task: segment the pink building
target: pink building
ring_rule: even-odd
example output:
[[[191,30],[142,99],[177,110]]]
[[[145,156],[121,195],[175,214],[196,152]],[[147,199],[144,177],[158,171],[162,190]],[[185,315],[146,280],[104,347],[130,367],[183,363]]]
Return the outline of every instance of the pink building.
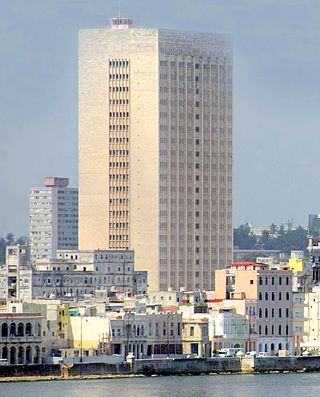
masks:
[[[226,269],[218,270],[215,273],[216,299],[221,299],[245,301],[245,305],[246,314],[249,324],[249,339],[247,345],[247,351],[266,352],[272,354],[276,354],[281,350],[286,350],[291,354],[293,350],[293,322],[292,307],[293,303],[292,294],[292,272],[289,270],[278,270],[271,268],[267,265],[251,262],[236,262]]]

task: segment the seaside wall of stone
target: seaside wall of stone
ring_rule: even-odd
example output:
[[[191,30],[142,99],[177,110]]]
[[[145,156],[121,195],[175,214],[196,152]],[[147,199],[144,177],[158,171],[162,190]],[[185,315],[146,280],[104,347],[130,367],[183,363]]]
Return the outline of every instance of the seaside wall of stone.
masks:
[[[179,359],[145,360],[138,360],[133,363],[133,372],[137,374],[159,374],[168,375],[188,373],[189,374],[211,373],[232,372],[241,372],[241,364],[239,358],[230,358],[224,359],[218,358],[220,359]]]
[[[257,358],[251,360],[251,365],[253,372],[258,372],[260,373],[274,371],[306,371],[304,372],[320,371],[320,356],[313,356],[311,357],[279,357]],[[246,359],[242,359],[242,368],[243,372],[250,372],[247,370],[250,363],[246,364]]]
[[[124,364],[91,363],[79,363],[68,367],[57,364],[47,364],[32,365],[0,366],[0,377],[7,377],[48,376],[56,377],[62,375],[63,377],[116,374],[138,374],[151,375],[155,374],[162,375],[187,374],[216,373],[258,373],[280,371],[302,371],[309,372],[316,371],[320,372],[320,356],[313,357],[279,357],[257,358],[219,358],[197,359],[181,359],[137,360],[131,364],[123,363]]]
[[[61,373],[60,365],[54,364],[38,364],[34,365],[28,365],[0,366],[0,377],[16,377],[37,376],[59,376]]]

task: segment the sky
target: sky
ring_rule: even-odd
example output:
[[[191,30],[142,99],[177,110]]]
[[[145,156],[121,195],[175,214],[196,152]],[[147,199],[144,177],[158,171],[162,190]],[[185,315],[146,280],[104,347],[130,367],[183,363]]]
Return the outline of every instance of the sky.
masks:
[[[247,221],[256,226],[268,226],[273,222],[279,224],[293,219],[295,224],[307,225],[307,214],[320,212],[320,152],[316,148],[319,140],[320,120],[320,0],[121,0],[123,15],[132,18],[136,27],[202,31],[232,34],[234,44],[234,226]],[[1,0],[0,31],[0,236],[12,232],[17,235],[28,234],[28,187],[41,185],[44,176],[68,176],[73,187],[78,185],[77,90],[77,37],[79,29],[109,27],[110,18],[118,14],[119,0]]]

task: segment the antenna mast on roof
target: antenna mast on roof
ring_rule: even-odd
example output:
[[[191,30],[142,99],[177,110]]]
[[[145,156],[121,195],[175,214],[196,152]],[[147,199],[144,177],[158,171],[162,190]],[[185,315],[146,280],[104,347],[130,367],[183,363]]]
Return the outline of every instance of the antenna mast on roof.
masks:
[[[113,30],[124,30],[133,28],[133,24],[132,20],[128,18],[124,18],[122,15],[122,10],[120,5],[119,3],[118,11],[118,15],[116,18],[112,18],[111,21],[111,26]]]

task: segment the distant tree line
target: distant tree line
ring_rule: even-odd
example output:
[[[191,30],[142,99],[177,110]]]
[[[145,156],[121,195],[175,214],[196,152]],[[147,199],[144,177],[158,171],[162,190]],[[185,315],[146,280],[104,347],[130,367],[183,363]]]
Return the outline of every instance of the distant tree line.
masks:
[[[248,223],[240,225],[238,228],[234,228],[234,246],[238,246],[241,249],[245,249],[252,250],[257,249],[274,250],[278,250],[289,253],[292,250],[301,250],[305,251],[308,245],[307,230],[301,226],[293,228],[292,224],[283,225],[277,226],[276,224],[272,224],[266,229],[262,231],[262,235],[255,235]]]
[[[5,261],[6,251],[6,247],[12,245],[19,244],[23,245],[28,243],[28,238],[25,236],[21,236],[16,239],[14,235],[15,234],[9,233],[4,237],[1,237],[0,240],[0,263],[4,263]]]

